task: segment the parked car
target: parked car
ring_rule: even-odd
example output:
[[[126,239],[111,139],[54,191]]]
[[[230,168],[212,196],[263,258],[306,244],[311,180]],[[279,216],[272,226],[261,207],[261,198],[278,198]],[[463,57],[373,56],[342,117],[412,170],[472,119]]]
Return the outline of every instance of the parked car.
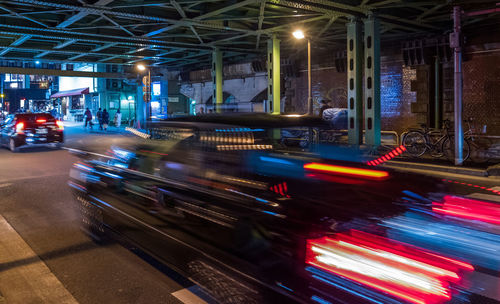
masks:
[[[56,147],[60,147],[64,141],[64,127],[62,122],[54,118],[51,114],[45,113],[22,113],[20,114],[10,114],[0,124],[0,145],[6,146],[13,152],[17,152],[20,148],[50,145]]]
[[[71,168],[69,184],[74,193],[84,229],[94,238],[103,241],[111,232],[119,234],[199,285],[220,303],[439,303],[458,297],[466,300],[467,292],[460,282],[463,274],[473,269],[471,265],[443,254],[392,240],[380,224],[382,220],[400,217],[413,208],[427,208],[428,201],[439,201],[446,191],[441,181],[406,173],[402,174],[366,164],[364,156],[351,149],[338,147],[312,147],[307,151],[289,149],[279,138],[283,128],[307,128],[316,132],[326,126],[321,118],[260,115],[227,116],[214,114],[209,116],[186,117],[165,121],[151,133],[153,139],[138,138],[136,144],[123,147],[112,147],[104,154],[79,152],[81,159]]]

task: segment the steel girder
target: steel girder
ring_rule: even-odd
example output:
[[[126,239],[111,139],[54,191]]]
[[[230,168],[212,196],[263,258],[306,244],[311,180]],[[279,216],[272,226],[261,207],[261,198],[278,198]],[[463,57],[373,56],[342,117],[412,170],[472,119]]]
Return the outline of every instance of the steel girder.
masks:
[[[354,1],[349,6],[348,1],[322,0],[258,0],[224,1],[202,0],[197,1],[171,0],[157,3],[119,4],[113,8],[110,4],[113,0],[99,0],[93,5],[87,5],[73,1],[27,0],[3,0],[0,9],[5,12],[3,16],[20,20],[19,26],[9,22],[0,27],[0,32],[43,39],[60,41],[53,49],[62,49],[74,42],[105,44],[114,43],[129,49],[123,52],[138,50],[146,45],[156,45],[160,48],[174,48],[181,51],[193,48],[210,51],[216,46],[225,51],[236,51],[244,54],[262,50],[262,35],[271,36],[275,34],[283,36],[292,26],[309,23],[309,32],[316,42],[327,47],[335,44],[338,34],[332,35],[327,30],[338,23],[343,25],[348,17],[356,16],[364,18],[374,10],[383,26],[383,31],[392,30],[394,35],[383,35],[391,39],[402,37],[407,32],[441,31],[448,16],[447,10],[448,0],[418,1],[397,3],[401,0]],[[181,34],[174,37],[151,34],[159,30],[163,32],[182,28]],[[161,13],[146,9],[144,13],[136,13],[133,7],[151,6],[161,8]],[[81,20],[90,15],[97,16],[84,28]],[[157,57],[157,62],[171,62],[170,58],[162,58],[160,54],[148,58]],[[124,54],[111,54],[108,58],[98,59],[105,61],[117,58]],[[314,13],[313,18],[303,19],[307,11]],[[44,48],[38,58],[51,54]],[[228,42],[238,43],[243,46],[234,48]],[[112,34],[99,34],[98,27],[105,33],[110,29]],[[225,34],[213,41],[213,36],[221,33]],[[37,23],[30,27],[21,27],[31,22]],[[128,37],[125,33],[138,35],[140,37]],[[75,52],[73,58],[80,57],[81,53]],[[246,44],[256,46],[247,49]],[[229,14],[237,17],[227,18]],[[3,49],[2,54],[10,51]],[[47,18],[53,20],[47,24]],[[63,29],[77,23],[69,29]],[[196,7],[203,3],[208,5]],[[54,27],[45,28],[49,24]],[[66,32],[53,31],[58,29]],[[75,12],[71,16],[68,12]],[[57,20],[64,20],[58,24]],[[152,40],[149,36],[156,36]],[[89,26],[95,24],[94,28]]]
[[[373,17],[364,20],[364,65],[365,69],[364,73],[365,77],[364,98],[365,130],[365,144],[373,146],[379,146],[381,142],[381,106],[380,87],[381,83],[380,78],[380,34],[379,23],[377,19]]]
[[[347,70],[348,100],[348,141],[350,145],[358,145],[362,144],[363,138],[362,125],[363,121],[362,78],[362,60],[363,56],[362,47],[362,41],[361,22],[358,20],[354,20],[347,24],[347,54],[348,66]]]
[[[45,29],[23,26],[4,24],[0,24],[0,32],[7,34],[24,35],[29,35],[57,39],[75,39],[81,41],[103,43],[103,42],[107,43],[114,42],[126,45],[143,47],[152,44],[167,47],[192,47],[209,49],[210,47],[193,43],[175,42],[168,42],[160,40],[150,39],[138,37],[118,37],[110,35],[75,32],[66,30],[54,29]]]
[[[263,23],[264,19],[264,15],[265,11],[266,0],[261,0],[261,3],[259,11],[258,27],[258,31],[260,31],[262,28]],[[257,50],[259,48],[260,42],[261,33],[260,32],[257,34],[255,50],[256,49]]]
[[[76,39],[72,39],[70,40],[66,40],[66,41],[59,44],[53,47],[55,49],[61,49],[72,44],[76,43],[77,41]]]
[[[134,78],[137,76],[135,74],[115,73],[95,72],[73,71],[67,71],[51,69],[26,68],[8,67],[0,67],[0,74],[11,74],[34,75],[52,75],[56,76],[77,77],[93,77],[97,78],[120,79],[127,79]]]
[[[23,3],[57,8],[62,9],[67,9],[80,12],[84,12],[88,14],[93,14],[100,15],[105,14],[124,18],[140,20],[145,20],[171,23],[177,26],[188,26],[192,25],[201,27],[205,27],[213,29],[237,31],[242,32],[256,32],[251,30],[237,28],[221,25],[219,24],[201,20],[189,19],[185,19],[181,20],[154,16],[149,16],[122,12],[99,6],[79,6],[35,0],[15,0],[11,1],[6,1],[6,3],[12,3],[16,4]],[[251,3],[259,1],[257,0],[251,0]]]
[[[27,47],[20,47],[11,45],[9,46],[0,46],[0,48],[4,47],[9,49],[22,51],[29,52],[38,52],[40,51],[50,53],[61,54],[72,55],[77,54],[75,55],[92,56],[108,56],[106,57],[113,56],[119,58],[126,58],[128,59],[133,58],[137,58],[142,59],[153,56],[145,56],[129,54],[100,53],[89,51],[64,50],[54,49],[35,48]],[[163,59],[168,59],[168,57],[160,57]]]
[[[376,4],[372,5],[356,6],[348,5],[326,0],[311,0],[307,1],[285,0],[269,0],[270,2],[281,5],[301,9],[327,14],[337,13],[343,16],[351,17],[355,16],[362,17],[369,15],[372,11],[376,9]],[[413,29],[407,25],[417,26],[422,28],[433,29],[438,29],[437,27],[426,24],[419,20],[414,21],[407,18],[402,18],[384,14],[379,16],[381,19],[395,27],[399,27],[407,29]]]

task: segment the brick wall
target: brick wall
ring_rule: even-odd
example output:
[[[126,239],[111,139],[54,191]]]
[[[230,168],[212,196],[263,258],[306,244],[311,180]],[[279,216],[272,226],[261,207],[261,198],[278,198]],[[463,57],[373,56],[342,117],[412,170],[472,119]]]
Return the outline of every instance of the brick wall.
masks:
[[[339,73],[332,67],[326,67],[324,68],[317,68],[312,70],[312,90],[314,113],[318,114],[321,106],[321,100],[326,99],[331,99],[334,107],[343,108],[347,108],[347,78],[346,73]],[[307,109],[307,96],[308,92],[307,79],[307,71],[300,71],[299,77],[287,79],[290,83],[290,88],[286,88],[285,95],[289,100],[285,100],[285,111],[290,112],[305,113]],[[293,90],[293,94],[289,94],[287,90]]]
[[[416,70],[407,67],[403,67],[403,60],[398,56],[382,57],[381,68],[381,120],[383,130],[394,130],[400,132],[404,131],[408,126],[412,126],[417,125],[416,114],[411,113],[410,107],[412,103],[416,101],[416,93],[411,91],[411,81],[416,79]],[[323,99],[331,99],[334,107],[343,108],[347,108],[347,74],[338,72],[333,68],[313,68],[312,75],[312,92],[314,104],[314,113],[318,113],[321,105],[320,101]],[[307,71],[301,71],[298,77],[285,79],[285,112],[305,113],[307,105]]]
[[[383,60],[381,63],[381,125],[382,130],[392,130],[401,133],[409,127],[417,124],[417,115],[411,111],[411,106],[417,99],[416,93],[411,90],[411,84],[416,78],[416,70],[409,67],[404,67],[402,60]]]

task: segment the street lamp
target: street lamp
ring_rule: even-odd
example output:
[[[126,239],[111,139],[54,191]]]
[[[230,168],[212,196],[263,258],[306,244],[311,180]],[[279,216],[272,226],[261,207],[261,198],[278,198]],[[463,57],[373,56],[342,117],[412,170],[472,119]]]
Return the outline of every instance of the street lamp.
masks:
[[[137,67],[138,70],[141,71],[145,71],[146,69],[146,67],[142,64],[138,64]]]
[[[310,41],[308,37],[307,39],[307,47],[308,61],[307,59],[308,65],[308,91],[307,110],[307,114],[312,115],[313,110],[312,97],[312,93],[311,72],[311,56]],[[300,40],[305,38],[305,34],[302,30],[298,29],[293,32],[293,36],[297,39]]]

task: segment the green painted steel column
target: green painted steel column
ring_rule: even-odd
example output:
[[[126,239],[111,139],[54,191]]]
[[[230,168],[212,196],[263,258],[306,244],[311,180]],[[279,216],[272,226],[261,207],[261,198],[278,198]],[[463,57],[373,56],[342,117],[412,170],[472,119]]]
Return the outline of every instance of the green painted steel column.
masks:
[[[363,55],[362,48],[361,23],[357,20],[353,20],[347,24],[347,51],[348,67],[347,78],[348,94],[348,140],[350,145],[358,145],[362,144],[362,119],[363,115],[362,98],[362,59]]]
[[[380,72],[380,27],[379,22],[375,17],[371,16],[369,18],[364,20],[364,32],[365,62],[365,80],[364,97],[365,101],[364,105],[365,123],[365,144],[372,146],[379,146],[381,143],[381,121]]]
[[[268,92],[269,112],[273,114],[281,114],[280,89],[281,85],[280,82],[281,78],[280,73],[280,40],[277,39],[276,35],[272,35],[272,38],[268,40],[267,57],[268,81]]]
[[[223,96],[223,71],[222,52],[219,48],[215,48],[213,52],[212,61],[212,71],[213,89],[213,93],[212,100],[215,108],[215,112],[219,113],[222,112]]]

